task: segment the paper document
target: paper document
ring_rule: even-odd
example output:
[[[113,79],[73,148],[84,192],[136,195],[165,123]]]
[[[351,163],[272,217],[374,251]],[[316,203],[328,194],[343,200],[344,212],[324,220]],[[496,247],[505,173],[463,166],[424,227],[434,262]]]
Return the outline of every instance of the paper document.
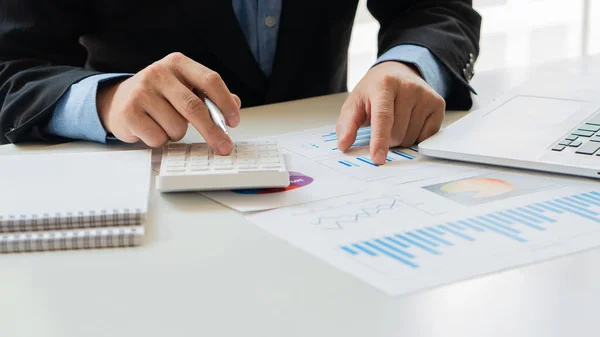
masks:
[[[297,246],[391,295],[402,295],[493,272],[600,246],[600,184],[589,180],[527,172],[523,173],[509,170],[494,170],[483,168],[402,185],[397,185],[319,202],[248,215],[248,219],[269,232]]]
[[[354,193],[364,190],[366,186],[362,181],[348,177],[338,175],[301,157],[289,154],[284,154],[285,165],[290,173],[290,186],[285,188],[257,189],[205,192],[201,194],[238,211],[243,212],[259,211],[327,199]]]
[[[203,192],[202,194],[233,209],[243,212],[258,211],[311,202],[354,193],[365,189],[370,185],[384,185],[397,184],[421,180],[445,174],[462,172],[473,169],[467,164],[459,164],[421,157],[416,147],[406,149],[394,148],[389,151],[386,165],[377,166],[370,160],[369,149],[370,127],[361,128],[358,133],[356,142],[346,154],[337,149],[337,139],[334,126],[325,127],[259,139],[261,140],[276,140],[285,154],[286,166],[290,172],[291,186],[286,189],[271,189],[240,191]]]
[[[403,183],[435,177],[440,175],[464,170],[465,165],[455,165],[447,161],[441,161],[420,156],[417,146],[405,149],[399,148],[393,148],[388,151],[385,165],[377,166],[371,161],[369,149],[371,130],[370,126],[358,129],[356,140],[348,152],[341,152],[337,147],[338,139],[335,132],[335,126],[325,126],[325,127],[286,134],[270,138],[276,140],[281,147],[294,154],[304,157],[321,166],[336,173],[353,177],[369,183],[381,183],[386,185]]]

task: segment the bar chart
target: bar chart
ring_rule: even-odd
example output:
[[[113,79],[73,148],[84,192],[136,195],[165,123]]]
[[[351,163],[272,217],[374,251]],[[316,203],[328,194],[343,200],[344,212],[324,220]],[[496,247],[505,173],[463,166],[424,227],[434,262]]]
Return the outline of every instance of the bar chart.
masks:
[[[342,270],[392,295],[404,294],[558,257],[600,246],[600,184],[575,178],[538,173],[532,174],[510,170],[482,167],[470,171],[465,170],[398,185],[388,184],[372,184],[372,189],[317,202],[278,209],[246,217],[262,228]],[[418,156],[412,160],[404,159],[405,162],[419,163]],[[370,170],[378,171],[392,162]],[[465,202],[470,197],[478,202]]]
[[[338,148],[338,138],[335,130],[335,126],[328,126],[326,127],[303,131],[303,132],[287,134],[277,138],[280,147],[309,159],[331,156],[340,152]],[[351,148],[355,148],[368,147],[370,141],[371,129],[369,126],[358,129],[356,138]]]
[[[366,146],[370,144],[371,128],[369,127],[363,127],[358,130],[355,141],[352,145],[352,147]],[[334,144],[329,148],[334,151],[338,150],[337,145],[338,138],[335,132],[330,132],[322,135],[322,139],[324,144]]]
[[[333,169],[352,176],[359,179],[368,181],[393,176],[398,174],[399,170],[418,170],[424,168],[417,165],[408,165],[410,162],[420,158],[418,151],[415,147],[406,149],[394,148],[389,150],[386,159],[386,165],[377,165],[371,160],[369,147],[354,148],[345,153],[340,153],[336,156],[332,156],[318,161],[320,163]]]
[[[369,156],[358,156],[356,157],[351,157],[347,159],[339,160],[337,162],[346,167],[360,167],[365,165],[373,167],[381,166],[374,163]],[[401,160],[412,160],[416,159],[417,154],[415,150],[404,150],[404,152],[400,150],[395,150],[391,149],[388,153],[386,158],[386,162],[391,162]],[[412,155],[410,151],[414,151]]]
[[[423,227],[408,231],[392,233],[371,239],[352,242],[339,246],[340,251],[352,258],[360,257],[362,263],[368,262],[364,258],[389,260],[409,269],[421,268],[420,257],[440,256],[446,254],[459,246],[464,252],[465,246],[471,248],[473,254],[481,254],[482,246],[476,247],[478,241],[483,240],[488,247],[502,246],[506,249],[512,246],[502,245],[501,240],[524,245],[554,236],[545,232],[572,230],[578,225],[594,223],[600,227],[600,193],[594,191],[539,202],[535,202],[517,207],[499,210],[491,213],[464,218]],[[394,205],[388,202],[380,205],[380,209],[388,209]],[[353,221],[360,221],[360,216],[356,216]],[[371,209],[370,216],[377,214]],[[352,221],[350,217],[342,221]],[[489,245],[492,240],[497,245]],[[433,261],[425,259],[425,263]]]

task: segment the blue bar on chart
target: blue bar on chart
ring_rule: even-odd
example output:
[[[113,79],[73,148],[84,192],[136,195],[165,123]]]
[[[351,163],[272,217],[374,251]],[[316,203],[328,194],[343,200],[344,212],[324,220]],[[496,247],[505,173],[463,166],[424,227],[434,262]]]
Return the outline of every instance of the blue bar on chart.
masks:
[[[405,159],[412,160],[416,158],[415,156],[398,150],[390,150],[390,152],[396,155]]]
[[[357,132],[356,141],[359,142],[357,141],[367,140],[367,144],[370,137],[371,131],[371,127],[363,127],[365,128],[360,128]],[[336,132],[332,132],[328,133],[322,135],[323,141],[323,142],[327,143],[328,142],[336,142],[338,139]]]
[[[365,157],[357,157],[356,160],[357,160],[370,165],[375,167],[379,166],[378,165],[372,162],[369,158]]]
[[[340,160],[337,162],[344,166],[349,167],[358,167],[360,166],[350,161],[346,160]]]
[[[340,246],[340,250],[350,257],[364,256],[391,259],[406,267],[419,268],[419,257],[423,254],[438,256],[443,255],[455,247],[474,244],[484,235],[492,235],[521,244],[526,244],[531,242],[527,234],[535,232],[540,233],[551,230],[554,226],[561,225],[558,221],[557,216],[570,215],[600,223],[600,192],[594,191],[516,207],[474,217],[398,233],[392,233],[385,236],[367,241],[361,241],[361,247],[365,245],[370,248],[368,253],[361,250],[353,249],[353,243]],[[372,217],[377,215],[381,210],[393,208],[393,203],[387,203],[361,209],[360,213],[345,216],[347,221],[359,222],[364,217]],[[568,225],[572,222],[565,222],[564,225]]]

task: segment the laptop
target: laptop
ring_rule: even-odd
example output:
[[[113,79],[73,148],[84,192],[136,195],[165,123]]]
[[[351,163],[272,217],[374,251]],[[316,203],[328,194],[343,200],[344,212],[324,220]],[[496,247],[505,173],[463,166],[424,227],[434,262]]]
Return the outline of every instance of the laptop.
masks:
[[[600,73],[596,76],[550,75],[530,81],[496,99],[487,106],[472,112],[419,145],[419,152],[428,156],[447,159],[582,176],[600,178]]]

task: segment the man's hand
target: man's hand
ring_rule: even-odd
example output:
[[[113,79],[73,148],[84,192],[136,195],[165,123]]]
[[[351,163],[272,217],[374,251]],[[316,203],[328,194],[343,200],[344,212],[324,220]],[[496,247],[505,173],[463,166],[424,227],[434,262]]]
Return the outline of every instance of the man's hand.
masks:
[[[212,120],[206,107],[202,100],[195,92],[205,92],[221,109],[229,126],[234,127],[239,124],[240,99],[235,95],[231,94],[221,77],[215,72],[179,53],[173,53],[147,67],[128,79],[99,91],[97,97],[97,107],[100,119],[106,131],[111,133],[124,142],[136,142],[140,140],[152,147],[164,146],[169,140],[177,141],[185,137],[189,122],[195,127],[213,149],[221,154],[229,154],[232,149],[232,141]]]
[[[358,128],[362,126],[371,125],[370,153],[372,161],[377,164],[385,164],[389,147],[400,146],[407,147],[424,140],[438,132],[445,114],[445,100],[427,84],[413,68],[400,62],[384,62],[372,68],[359,83],[350,95],[343,106],[337,124],[338,148],[343,151],[348,150],[355,141]]]

